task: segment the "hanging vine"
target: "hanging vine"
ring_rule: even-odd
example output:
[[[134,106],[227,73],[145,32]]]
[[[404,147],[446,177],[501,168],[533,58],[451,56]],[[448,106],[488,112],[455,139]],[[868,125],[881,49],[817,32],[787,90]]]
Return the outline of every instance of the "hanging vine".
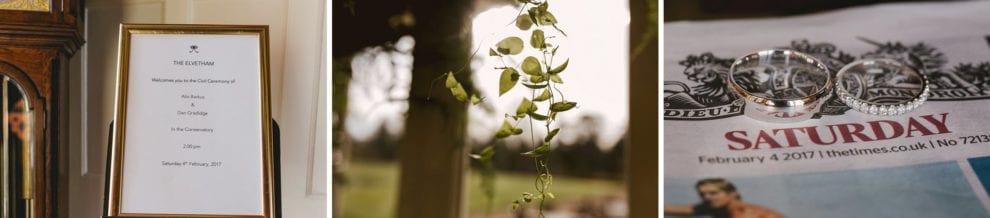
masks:
[[[548,1],[533,1],[523,0],[519,15],[512,21],[519,30],[527,31],[529,40],[528,46],[523,42],[523,38],[518,36],[509,36],[496,43],[488,50],[489,56],[496,57],[500,60],[502,66],[494,68],[501,72],[499,79],[499,96],[511,91],[518,84],[522,84],[529,96],[520,101],[514,114],[505,114],[503,122],[494,134],[496,139],[503,139],[511,136],[525,134],[520,125],[529,125],[532,150],[520,154],[533,159],[537,176],[534,182],[534,192],[523,192],[520,197],[512,202],[512,208],[517,209],[523,204],[538,203],[540,217],[545,217],[543,211],[545,200],[555,198],[551,188],[553,178],[549,165],[549,153],[551,149],[551,142],[560,130],[553,125],[558,114],[571,110],[577,106],[577,102],[567,100],[562,92],[558,87],[563,84],[562,73],[568,66],[569,58],[554,66],[557,50],[561,47],[553,43],[558,34],[566,38],[567,34],[557,26],[558,20],[549,10]],[[482,188],[487,198],[492,199],[494,192],[494,168],[491,162],[494,154],[493,144],[470,156],[479,161],[484,168],[482,174]],[[470,102],[476,105],[483,101],[476,93],[469,95],[454,76],[461,71],[446,73],[445,85],[456,99],[462,102]],[[536,49],[538,55],[524,57],[519,65],[507,65],[505,59],[513,60],[524,51],[530,49]],[[537,138],[534,128],[546,128],[546,134],[541,138]]]

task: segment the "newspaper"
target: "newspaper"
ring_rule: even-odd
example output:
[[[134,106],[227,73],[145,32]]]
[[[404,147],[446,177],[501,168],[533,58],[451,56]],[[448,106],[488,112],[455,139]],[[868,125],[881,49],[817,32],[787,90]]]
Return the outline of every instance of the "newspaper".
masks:
[[[664,23],[664,207],[666,215],[733,217],[917,217],[990,217],[990,201],[987,190],[990,186],[990,1],[881,4],[816,14],[782,18]],[[742,115],[742,107],[723,81],[734,57],[769,48],[788,48],[812,55],[825,62],[833,72],[846,64],[865,57],[907,57],[908,53],[918,58],[932,84],[932,97],[921,107],[904,115],[883,117],[863,114],[831,99],[814,119],[790,124],[765,123]],[[901,98],[918,93],[889,86],[865,87],[870,99]]]

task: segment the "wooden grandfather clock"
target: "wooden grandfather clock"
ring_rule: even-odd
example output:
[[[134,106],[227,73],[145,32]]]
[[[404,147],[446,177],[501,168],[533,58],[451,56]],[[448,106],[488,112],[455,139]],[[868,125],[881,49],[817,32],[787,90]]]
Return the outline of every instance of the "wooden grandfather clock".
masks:
[[[83,43],[80,0],[0,0],[0,91],[3,99],[0,103],[0,114],[2,118],[2,135],[3,141],[0,152],[0,218],[17,217],[68,217],[68,78],[69,60]]]

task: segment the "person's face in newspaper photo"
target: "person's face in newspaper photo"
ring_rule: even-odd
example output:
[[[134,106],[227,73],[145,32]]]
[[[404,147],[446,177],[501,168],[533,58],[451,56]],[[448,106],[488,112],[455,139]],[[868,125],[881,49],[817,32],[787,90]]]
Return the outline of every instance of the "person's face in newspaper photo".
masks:
[[[738,199],[738,193],[734,191],[729,191],[725,190],[725,184],[721,185],[713,183],[701,183],[697,188],[698,194],[702,199],[704,203],[712,208],[724,208],[728,206],[731,201]]]
[[[778,218],[783,217],[779,213],[764,206],[743,202],[740,194],[737,190],[736,186],[727,180],[720,178],[709,178],[698,181],[695,186],[697,193],[701,199],[700,204],[690,205],[685,205],[669,204],[664,206],[664,216],[709,216],[717,218]]]

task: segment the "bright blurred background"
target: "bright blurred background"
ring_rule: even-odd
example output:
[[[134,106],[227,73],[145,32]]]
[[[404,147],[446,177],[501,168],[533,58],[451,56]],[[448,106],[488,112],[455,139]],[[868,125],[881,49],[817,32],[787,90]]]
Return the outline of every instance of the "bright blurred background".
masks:
[[[561,131],[552,147],[550,167],[554,175],[553,191],[556,197],[545,207],[548,217],[626,217],[626,195],[623,181],[624,145],[623,139],[627,129],[629,105],[628,98],[629,11],[625,1],[604,3],[588,1],[552,1],[552,9],[569,37],[556,39],[561,46],[556,61],[571,58],[562,89],[568,98],[580,103],[574,112],[563,113],[558,119]],[[345,137],[334,136],[335,143],[346,143],[346,149],[335,149],[335,160],[347,160],[341,173],[335,172],[335,180],[341,179],[344,190],[341,202],[344,217],[394,217],[399,185],[398,146],[405,124],[416,39],[407,35],[384,45],[364,48],[354,55],[350,65],[352,71],[347,89],[347,114],[334,114],[334,120],[344,120]],[[474,154],[483,146],[495,144],[495,197],[491,201],[482,195],[477,161],[471,160],[472,167],[467,177],[467,208],[469,217],[529,217],[535,208],[513,211],[510,203],[523,192],[532,190],[536,176],[532,159],[517,154],[533,149],[527,137],[518,136],[496,141],[492,135],[502,122],[504,112],[513,111],[525,93],[518,88],[498,98],[498,71],[493,69],[500,60],[487,55],[486,48],[508,35],[526,35],[513,25],[507,25],[520,11],[513,6],[501,6],[485,10],[474,17],[472,23],[473,50],[481,47],[480,52],[472,60],[474,87],[486,98],[484,104],[469,107],[468,138]],[[542,128],[534,128],[537,135],[546,134]],[[436,88],[445,88],[439,82]],[[525,131],[531,130],[523,124]]]

